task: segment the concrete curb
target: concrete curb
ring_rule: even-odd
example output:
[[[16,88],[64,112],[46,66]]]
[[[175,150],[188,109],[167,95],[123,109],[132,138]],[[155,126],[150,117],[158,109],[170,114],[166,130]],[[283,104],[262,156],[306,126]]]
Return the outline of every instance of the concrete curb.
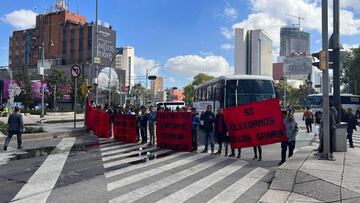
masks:
[[[269,190],[267,191],[259,201],[259,202],[270,203],[286,202],[293,190],[295,183],[297,173],[303,164],[308,158],[312,154],[314,147],[304,147],[299,149],[295,154],[282,165],[278,168],[270,186]]]
[[[85,128],[80,128],[71,131],[57,132],[47,132],[41,133],[27,134],[23,134],[22,139],[23,137],[23,141],[30,140],[34,140],[51,139],[69,137],[76,137],[80,135],[82,135],[87,132]],[[5,137],[0,137],[0,143],[4,143],[5,139]],[[16,142],[16,135],[14,140],[13,138],[12,141]]]

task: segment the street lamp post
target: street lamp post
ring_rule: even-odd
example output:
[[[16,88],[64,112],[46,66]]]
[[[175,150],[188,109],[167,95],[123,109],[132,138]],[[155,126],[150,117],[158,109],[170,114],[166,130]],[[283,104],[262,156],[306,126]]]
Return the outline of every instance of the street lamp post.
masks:
[[[39,117],[43,118],[44,116],[44,93],[45,89],[44,85],[45,83],[44,81],[45,77],[44,68],[44,56],[45,58],[44,53],[45,53],[44,50],[45,50],[44,43],[44,39],[42,42],[42,68],[41,66],[42,72],[41,70],[42,76],[42,88],[41,103],[41,116]]]

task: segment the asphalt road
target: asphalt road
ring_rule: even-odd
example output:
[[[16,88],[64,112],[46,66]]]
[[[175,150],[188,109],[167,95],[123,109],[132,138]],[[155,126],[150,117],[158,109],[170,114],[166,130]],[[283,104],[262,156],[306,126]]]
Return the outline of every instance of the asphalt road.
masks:
[[[42,202],[179,202],[257,202],[267,190],[275,174],[280,158],[280,144],[267,145],[262,147],[263,154],[262,161],[252,160],[254,154],[252,148],[242,149],[241,159],[226,157],[222,155],[214,155],[198,153],[179,153],[147,146],[119,143],[108,140],[100,140],[94,136],[85,135],[75,138],[31,141],[25,142],[23,150],[10,149],[6,152],[0,151],[0,202],[19,201],[27,202],[31,201]],[[296,148],[308,146],[314,135],[306,133],[300,113],[296,115],[300,128]],[[52,125],[54,129],[60,129],[72,124],[67,123]],[[199,142],[204,139],[200,137]],[[203,149],[201,145],[199,152]]]

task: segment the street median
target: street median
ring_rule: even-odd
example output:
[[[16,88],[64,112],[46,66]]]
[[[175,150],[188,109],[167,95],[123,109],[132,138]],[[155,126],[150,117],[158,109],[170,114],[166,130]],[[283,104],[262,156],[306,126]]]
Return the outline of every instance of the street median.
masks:
[[[75,129],[71,131],[55,132],[47,132],[39,133],[27,134],[23,134],[22,137],[23,141],[30,140],[36,140],[51,139],[69,137],[76,137],[82,135],[87,132],[85,128],[78,128],[80,129]],[[4,143],[6,137],[4,136],[0,136],[0,143]],[[16,142],[16,136],[15,139],[12,139],[13,142]]]

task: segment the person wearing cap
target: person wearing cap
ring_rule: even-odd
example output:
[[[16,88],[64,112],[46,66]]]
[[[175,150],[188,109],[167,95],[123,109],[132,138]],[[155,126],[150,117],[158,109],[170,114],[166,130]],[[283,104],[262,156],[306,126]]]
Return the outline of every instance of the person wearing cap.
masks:
[[[22,147],[22,134],[25,130],[22,116],[19,112],[19,108],[17,107],[14,108],[14,113],[10,114],[8,120],[8,133],[7,137],[5,141],[4,147],[4,151],[6,151],[9,144],[13,135],[15,134],[17,135],[17,139],[18,149],[21,149]]]

